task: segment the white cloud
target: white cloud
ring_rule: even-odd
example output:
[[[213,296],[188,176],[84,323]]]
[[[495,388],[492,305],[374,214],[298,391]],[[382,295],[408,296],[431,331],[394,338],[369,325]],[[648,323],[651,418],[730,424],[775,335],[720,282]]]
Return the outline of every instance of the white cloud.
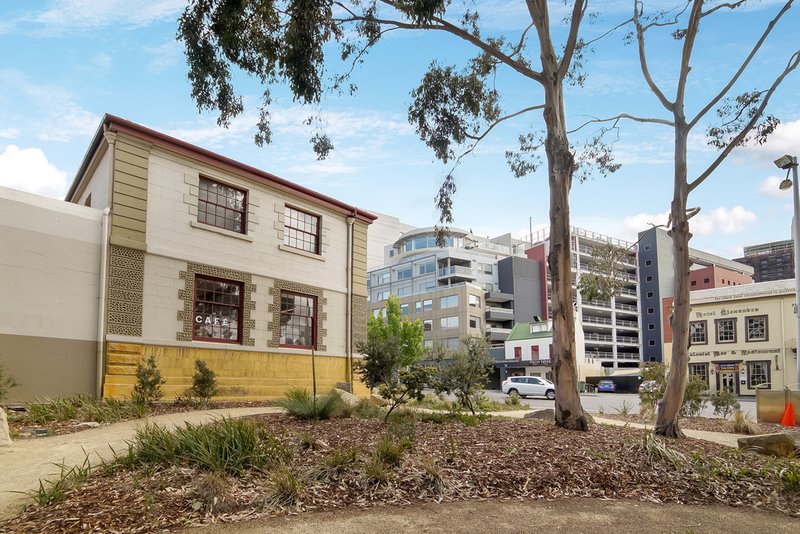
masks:
[[[159,74],[178,64],[181,60],[183,56],[183,49],[177,40],[171,40],[159,46],[153,47],[144,47],[144,52],[151,57],[146,69],[153,74]]]
[[[21,98],[27,100],[32,107],[26,114],[25,119],[29,129],[35,131],[38,138],[47,141],[65,142],[77,137],[88,137],[93,135],[100,121],[100,116],[93,113],[81,107],[70,93],[60,86],[40,85],[33,82],[25,75],[15,71],[0,71],[0,87],[8,95],[16,92]]]
[[[783,180],[783,178],[775,175],[771,175],[761,182],[758,189],[760,193],[772,197],[784,199],[792,199],[792,193],[791,189],[785,190],[780,190],[779,185]]]
[[[719,207],[707,212],[702,210],[689,221],[691,233],[695,235],[732,234],[743,231],[757,220],[756,214],[741,206],[736,206],[732,208]],[[623,225],[627,232],[638,232],[650,228],[653,224],[662,225],[667,223],[669,216],[669,212],[657,214],[640,213],[624,218]]]
[[[767,139],[766,143],[762,145],[755,145],[742,147],[741,150],[755,156],[763,161],[772,161],[783,154],[797,155],[800,144],[800,120],[796,120],[779,124],[775,130]]]
[[[56,198],[63,198],[68,186],[67,182],[66,173],[58,169],[48,161],[43,151],[38,148],[31,148],[21,149],[14,145],[8,145],[0,155],[0,185],[6,187]]]
[[[20,32],[25,33],[42,33],[48,35],[57,35],[111,27],[120,28],[133,28],[145,26],[163,20],[176,20],[178,15],[186,6],[186,0],[101,0],[52,0],[44,10],[29,13],[4,22],[0,27],[0,33]]]
[[[7,128],[3,129],[0,129],[0,138],[13,139],[17,138],[19,135],[19,130],[15,128]]]

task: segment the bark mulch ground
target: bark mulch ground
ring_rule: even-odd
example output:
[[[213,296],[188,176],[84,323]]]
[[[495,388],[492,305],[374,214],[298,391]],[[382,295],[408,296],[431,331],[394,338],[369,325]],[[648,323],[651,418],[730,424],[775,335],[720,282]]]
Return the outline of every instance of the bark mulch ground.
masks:
[[[146,532],[172,530],[190,525],[225,522],[346,507],[363,508],[385,504],[404,505],[474,499],[548,499],[567,497],[631,499],[656,503],[721,504],[740,507],[748,506],[800,517],[800,487],[789,491],[779,479],[782,468],[800,474],[798,460],[774,460],[696,440],[664,441],[660,447],[644,447],[646,433],[636,429],[593,425],[588,432],[566,431],[547,422],[537,421],[489,419],[470,427],[460,422],[403,422],[388,425],[379,420],[357,418],[329,420],[314,424],[297,421],[282,413],[254,417],[274,436],[293,446],[293,459],[280,471],[251,472],[239,477],[203,473],[183,465],[149,472],[121,469],[111,473],[98,471],[81,488],[68,490],[64,500],[48,506],[32,506],[20,516],[0,526],[3,532]],[[411,443],[397,465],[376,469],[373,457],[379,442],[387,433],[396,442]],[[335,451],[355,450],[355,460],[338,471],[320,468]],[[312,449],[301,447],[314,441]]]
[[[686,417],[679,420],[680,427],[684,429],[714,432],[729,433],[735,433],[732,421],[720,418],[692,417]],[[651,419],[646,419],[637,414],[612,414],[604,413],[600,417],[604,418],[651,425],[655,422]],[[759,428],[763,434],[780,432],[782,429],[781,425],[770,423],[758,423]]]

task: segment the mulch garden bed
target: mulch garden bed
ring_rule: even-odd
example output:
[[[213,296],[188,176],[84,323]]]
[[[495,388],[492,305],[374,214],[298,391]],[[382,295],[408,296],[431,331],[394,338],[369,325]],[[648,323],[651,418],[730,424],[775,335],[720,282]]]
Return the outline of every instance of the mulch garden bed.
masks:
[[[679,420],[680,427],[683,429],[727,433],[735,433],[733,427],[732,421],[720,418],[692,417],[686,417]],[[598,417],[643,424],[654,425],[654,420],[650,419],[646,419],[637,414],[612,414],[604,413]],[[782,429],[781,425],[770,423],[757,423],[763,434],[780,432]]]
[[[149,532],[179,529],[185,526],[348,507],[364,508],[384,504],[402,505],[472,499],[548,499],[563,497],[631,499],[656,503],[719,504],[750,506],[800,517],[800,493],[785,489],[777,476],[783,466],[799,467],[796,460],[774,460],[695,440],[666,440],[667,447],[684,455],[685,463],[675,463],[644,452],[642,430],[595,425],[587,432],[568,431],[542,421],[490,419],[471,427],[459,422],[410,422],[388,425],[377,419],[350,418],[325,421],[315,424],[299,421],[281,413],[253,417],[274,435],[295,447],[288,468],[303,484],[296,499],[280,499],[275,473],[251,472],[239,477],[206,474],[190,467],[173,467],[153,472],[119,470],[112,474],[99,471],[80,489],[69,490],[65,500],[45,507],[32,506],[20,516],[0,526],[0,531],[49,533],[80,532]],[[388,432],[413,444],[383,482],[368,478],[367,467],[382,436]],[[321,461],[334,451],[353,448],[358,458],[341,472],[320,476]],[[317,447],[301,450],[301,442],[308,442],[311,435]],[[217,511],[207,510],[216,497]]]

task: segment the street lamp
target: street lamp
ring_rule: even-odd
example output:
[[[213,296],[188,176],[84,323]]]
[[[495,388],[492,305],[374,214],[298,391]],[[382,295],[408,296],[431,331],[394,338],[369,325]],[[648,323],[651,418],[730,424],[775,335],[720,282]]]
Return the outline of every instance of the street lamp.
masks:
[[[794,212],[792,226],[792,235],[794,251],[794,273],[796,285],[795,306],[795,312],[797,324],[796,333],[796,356],[797,360],[796,375],[796,385],[800,390],[800,248],[797,243],[800,238],[800,188],[798,185],[798,158],[795,156],[785,155],[774,161],[777,167],[787,171],[787,177],[778,185],[782,191],[793,187],[793,194]],[[789,180],[788,175],[791,169],[793,179]]]

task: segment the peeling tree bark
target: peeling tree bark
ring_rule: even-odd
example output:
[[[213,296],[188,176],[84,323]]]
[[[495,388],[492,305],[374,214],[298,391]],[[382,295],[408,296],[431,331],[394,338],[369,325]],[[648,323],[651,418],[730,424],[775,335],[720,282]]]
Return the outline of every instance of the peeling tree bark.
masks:
[[[547,157],[550,198],[550,250],[548,256],[549,269],[552,280],[552,298],[554,341],[553,376],[556,387],[555,412],[555,423],[564,428],[583,431],[588,430],[588,420],[583,411],[577,389],[577,374],[573,296],[571,277],[571,249],[569,197],[575,165],[567,135],[563,88],[563,74],[559,70],[559,61],[554,49],[549,31],[549,19],[546,0],[535,0],[528,3],[540,42],[545,103],[543,115],[547,130],[545,148]]]

